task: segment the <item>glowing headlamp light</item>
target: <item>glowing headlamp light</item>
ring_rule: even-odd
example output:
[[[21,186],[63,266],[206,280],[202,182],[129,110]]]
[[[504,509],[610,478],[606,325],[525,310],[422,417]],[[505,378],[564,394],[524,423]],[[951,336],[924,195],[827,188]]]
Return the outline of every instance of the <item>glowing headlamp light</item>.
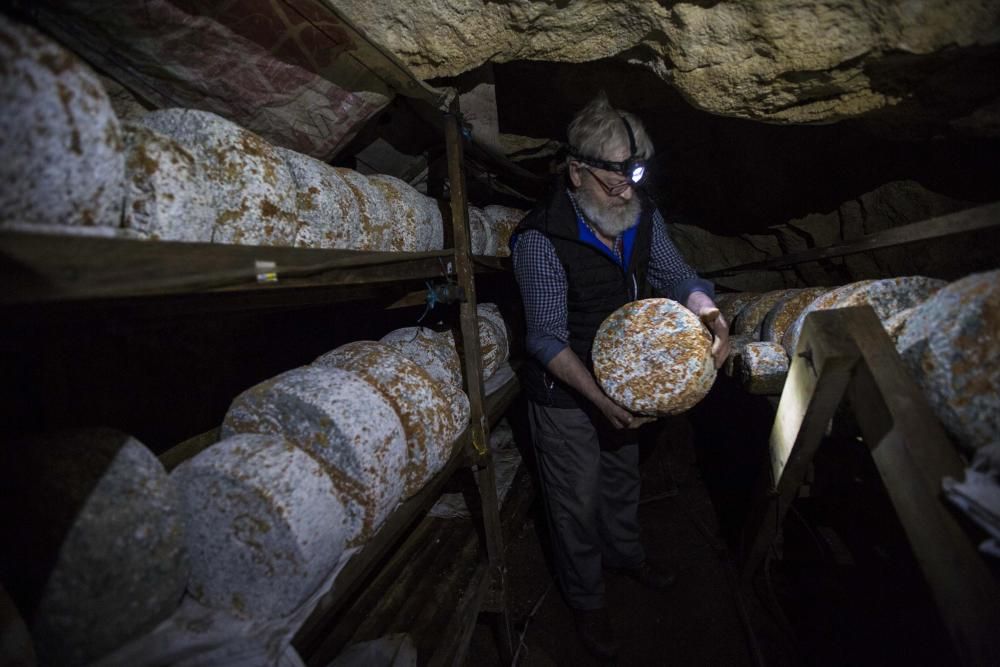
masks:
[[[638,151],[633,130],[624,116],[620,117],[626,129],[629,141],[630,155],[627,160],[616,162],[605,160],[582,154],[575,148],[571,146],[569,152],[574,159],[594,167],[618,173],[626,177],[631,185],[636,185],[645,177],[646,161],[638,157]]]

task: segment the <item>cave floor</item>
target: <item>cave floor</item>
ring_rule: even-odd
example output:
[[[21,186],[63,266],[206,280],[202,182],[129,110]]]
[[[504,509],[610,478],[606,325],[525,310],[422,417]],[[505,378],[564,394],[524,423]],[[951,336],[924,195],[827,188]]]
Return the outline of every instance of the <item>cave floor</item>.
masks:
[[[705,484],[701,481],[692,445],[681,440],[643,452],[643,499],[640,508],[643,541],[650,561],[675,571],[678,581],[666,592],[650,591],[627,577],[611,574],[606,576],[606,594],[611,622],[621,648],[617,664],[628,665],[704,664],[741,666],[754,664],[734,589],[736,575]],[[545,529],[537,496],[530,516],[507,546],[508,588],[517,664],[527,667],[603,664],[588,654],[577,639],[571,612],[558,592],[545,551]],[[471,667],[500,665],[491,627],[482,621],[476,628],[465,663]],[[751,601],[750,612],[758,617],[763,613]]]
[[[766,454],[766,436],[773,413],[757,405],[756,419],[745,414],[724,419],[714,408],[726,402],[725,390],[713,391],[705,409],[689,418],[669,418],[657,437],[644,446],[641,466],[643,485],[640,521],[648,558],[675,571],[678,581],[666,592],[649,591],[628,578],[610,574],[605,578],[608,608],[621,651],[616,665],[817,665],[956,664],[945,634],[905,547],[884,520],[862,521],[857,518],[880,504],[880,487],[858,483],[872,471],[862,462],[840,460],[845,444],[828,448],[838,456],[820,469],[852,486],[845,490],[828,483],[825,487],[836,511],[807,497],[793,504],[795,520],[786,520],[779,555],[769,559],[748,585],[738,586],[736,550],[759,463]],[[510,617],[518,665],[526,667],[603,664],[589,655],[577,640],[571,612],[557,590],[547,557],[544,521],[537,493],[526,523],[514,530],[506,545]],[[501,665],[488,613],[482,615],[475,629],[465,663],[471,667]],[[823,486],[822,474],[817,475],[816,486]]]

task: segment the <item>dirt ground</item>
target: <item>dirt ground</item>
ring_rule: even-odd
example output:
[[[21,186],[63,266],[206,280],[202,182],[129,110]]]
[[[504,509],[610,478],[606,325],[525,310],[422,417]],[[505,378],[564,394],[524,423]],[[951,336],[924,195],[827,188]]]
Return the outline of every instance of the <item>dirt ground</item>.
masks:
[[[956,664],[948,642],[871,467],[854,440],[823,446],[831,453],[818,465],[814,488],[822,491],[820,499],[805,497],[794,504],[780,542],[749,583],[739,585],[737,557],[742,525],[765,449],[774,408],[763,399],[753,403],[723,384],[692,414],[663,421],[662,431],[643,447],[643,490],[640,517],[644,545],[651,561],[675,570],[678,580],[668,592],[653,592],[626,578],[609,574],[606,579],[608,608],[621,649],[616,665],[830,666],[841,665],[937,665]],[[600,664],[578,643],[571,614],[554,583],[546,551],[546,533],[536,493],[530,516],[507,544],[508,590],[517,664],[526,667]],[[501,665],[488,615],[482,615],[465,660],[470,667]]]

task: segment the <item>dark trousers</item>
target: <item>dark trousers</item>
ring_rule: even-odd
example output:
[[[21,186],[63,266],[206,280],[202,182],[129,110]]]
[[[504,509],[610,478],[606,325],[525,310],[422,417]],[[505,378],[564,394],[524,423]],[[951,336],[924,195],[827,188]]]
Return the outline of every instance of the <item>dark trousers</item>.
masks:
[[[640,490],[638,463],[638,444],[634,439],[628,444],[603,445],[590,417],[581,409],[545,407],[529,401],[529,416],[533,442],[535,446],[559,584],[569,606],[578,609],[593,609],[605,606],[602,567],[635,567],[645,560],[645,555],[640,541],[637,513]]]

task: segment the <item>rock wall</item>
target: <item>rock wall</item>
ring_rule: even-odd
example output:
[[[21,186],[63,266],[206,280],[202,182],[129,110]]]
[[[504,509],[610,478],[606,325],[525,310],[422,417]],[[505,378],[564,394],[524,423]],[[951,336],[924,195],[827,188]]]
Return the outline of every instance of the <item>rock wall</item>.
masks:
[[[933,192],[913,181],[894,181],[861,196],[844,202],[834,211],[813,214],[768,228],[767,233],[732,236],[717,235],[692,225],[674,222],[670,231],[674,242],[691,264],[701,272],[758,261],[851,240],[899,226],[917,222],[972,207],[977,205]],[[952,279],[972,271],[993,268],[996,262],[995,243],[1000,237],[995,229],[976,234],[966,234],[799,265],[784,271],[753,271],[717,278],[716,283],[728,289],[762,291],[806,285],[831,285],[890,276],[926,274]]]
[[[928,81],[905,74],[918,66],[934,73],[954,62],[958,51],[976,60],[983,55],[981,47],[994,47],[1000,40],[1000,1],[966,2],[896,0],[882,4],[857,0],[844,2],[793,0],[702,3],[658,2],[649,1],[552,3],[537,1],[501,3],[476,0],[448,3],[405,3],[394,0],[360,1],[339,2],[339,8],[424,78],[456,75],[489,61],[540,60],[583,62],[614,56],[644,66],[681,91],[694,106],[713,113],[778,122],[802,123],[827,122],[897,106],[921,106],[925,102],[911,99],[915,89],[926,89]],[[969,90],[970,100],[982,105],[979,118],[968,110],[962,116],[970,127],[989,126],[997,94],[994,83],[991,94]],[[990,75],[960,65],[939,84],[955,84],[954,75],[980,81]]]

